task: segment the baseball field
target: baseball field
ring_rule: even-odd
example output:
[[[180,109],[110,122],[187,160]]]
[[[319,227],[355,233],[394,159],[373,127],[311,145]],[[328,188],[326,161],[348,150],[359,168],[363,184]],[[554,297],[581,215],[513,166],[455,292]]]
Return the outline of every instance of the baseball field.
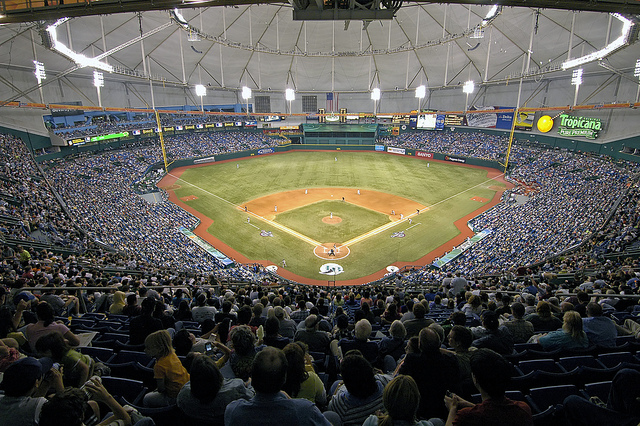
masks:
[[[322,266],[328,263],[339,265],[335,279],[342,285],[374,280],[384,275],[388,266],[419,265],[429,263],[472,234],[466,226],[466,221],[497,202],[505,186],[501,173],[492,169],[376,152],[319,152],[291,152],[175,169],[160,182],[159,186],[168,190],[172,201],[201,218],[202,222],[195,232],[218,249],[238,261],[277,266],[279,275],[313,284],[326,284],[334,275],[320,273]]]

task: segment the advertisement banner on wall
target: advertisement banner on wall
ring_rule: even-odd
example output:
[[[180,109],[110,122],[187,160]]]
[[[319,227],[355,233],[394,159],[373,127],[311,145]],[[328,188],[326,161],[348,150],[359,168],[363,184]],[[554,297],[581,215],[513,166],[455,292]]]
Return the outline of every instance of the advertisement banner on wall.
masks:
[[[375,145],[375,151],[385,151],[385,146],[383,145]]]
[[[435,130],[444,130],[445,122],[445,115],[439,114],[436,117]]]
[[[571,116],[567,114],[562,114],[558,117],[560,118],[558,133],[560,136],[573,137],[585,137],[589,139],[596,139],[603,127],[602,120],[598,118]]]
[[[415,154],[416,157],[419,157],[432,159],[433,157],[433,153],[429,153],[421,151],[416,151]]]
[[[392,153],[400,154],[404,155],[406,152],[407,151],[403,148],[389,147],[387,148],[387,152]]]
[[[496,125],[495,127],[499,129],[510,130],[512,126],[513,122],[513,118],[514,116],[513,112],[501,112],[496,114]],[[502,107],[496,107],[499,109]]]
[[[452,114],[448,114],[446,115],[445,116],[445,123],[444,121],[445,126],[460,126],[464,125],[464,121],[465,119],[464,115]]]
[[[257,151],[258,155],[271,154],[275,152],[274,149],[270,148],[264,148]]]
[[[460,163],[466,163],[466,159],[465,158],[450,156],[445,156],[445,160],[448,161]]]
[[[532,130],[534,122],[534,118],[535,114],[534,112],[519,112],[516,118],[515,127],[516,130]]]
[[[495,128],[497,124],[497,114],[489,112],[495,110],[495,107],[474,107],[476,106],[470,108],[470,111],[488,111],[485,113],[479,113],[467,114],[466,118],[468,126],[474,127],[491,128]]]

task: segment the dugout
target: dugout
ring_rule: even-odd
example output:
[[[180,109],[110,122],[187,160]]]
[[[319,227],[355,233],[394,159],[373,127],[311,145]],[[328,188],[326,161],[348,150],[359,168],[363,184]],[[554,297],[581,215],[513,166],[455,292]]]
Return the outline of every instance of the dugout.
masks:
[[[343,124],[345,123],[325,124],[306,123],[301,126],[303,130],[303,144],[326,145],[374,145],[378,135],[378,124]]]

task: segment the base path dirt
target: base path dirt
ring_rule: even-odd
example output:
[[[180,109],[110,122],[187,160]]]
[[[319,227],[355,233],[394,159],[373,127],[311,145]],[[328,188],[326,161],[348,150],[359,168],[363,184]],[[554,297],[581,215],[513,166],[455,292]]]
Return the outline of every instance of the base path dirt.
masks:
[[[418,210],[424,211],[427,207],[417,202],[392,194],[368,190],[359,190],[352,188],[313,188],[287,191],[269,195],[251,200],[238,207],[241,211],[245,209],[268,220],[274,220],[277,214],[324,200],[333,200],[342,201],[388,215],[392,221],[400,220],[400,215],[408,215],[414,213]]]

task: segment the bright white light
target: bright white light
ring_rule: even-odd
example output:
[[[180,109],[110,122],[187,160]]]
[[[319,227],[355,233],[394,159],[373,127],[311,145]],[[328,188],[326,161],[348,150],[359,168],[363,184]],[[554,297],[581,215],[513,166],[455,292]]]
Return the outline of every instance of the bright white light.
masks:
[[[373,88],[371,94],[371,99],[375,101],[376,101],[380,100],[381,96],[381,92],[379,88]]]
[[[285,91],[285,97],[287,101],[291,101],[295,100],[295,92],[293,89],[287,88]]]
[[[634,74],[635,77],[640,77],[640,59],[638,59],[635,65]]]
[[[203,85],[199,84],[195,86],[195,91],[197,96],[201,97],[206,96],[206,87]]]
[[[487,14],[484,19],[484,20],[488,20],[487,21],[493,18],[496,14],[498,10],[498,5],[493,5],[493,6]]]
[[[104,87],[104,80],[103,73],[98,71],[94,70],[93,74],[94,78],[94,86],[98,88],[100,87]]]
[[[176,7],[175,7],[173,12],[176,19],[181,25],[186,26],[188,25],[188,22]]]
[[[581,68],[573,71],[572,75],[571,84],[574,85],[578,86],[582,84],[583,80],[582,81],[583,69]]]
[[[245,100],[250,99],[252,95],[252,92],[250,88],[246,86],[243,86],[242,89],[242,98]]]
[[[52,48],[72,60],[81,67],[90,67],[113,73],[113,66],[94,58],[90,58],[84,55],[74,52],[61,42],[57,40],[56,28],[60,25],[68,20],[70,18],[61,18],[46,29],[50,36],[52,41]]]
[[[562,63],[562,69],[564,70],[578,66],[601,59],[609,55],[628,44],[632,27],[634,25],[632,21],[619,14],[610,14],[623,23],[621,35],[606,46],[599,50],[578,58],[569,60]]]
[[[35,71],[34,73],[37,79],[39,85],[40,83],[41,85],[42,80],[46,79],[46,74],[44,66],[44,64],[38,61],[34,60],[33,62],[35,67]]]
[[[415,91],[415,97],[421,99],[423,99],[426,95],[426,86],[424,85],[420,85],[422,86],[418,86]]]
[[[474,81],[470,80],[468,81],[466,81],[463,86],[463,92],[466,94],[470,94],[474,92],[475,86]]]

